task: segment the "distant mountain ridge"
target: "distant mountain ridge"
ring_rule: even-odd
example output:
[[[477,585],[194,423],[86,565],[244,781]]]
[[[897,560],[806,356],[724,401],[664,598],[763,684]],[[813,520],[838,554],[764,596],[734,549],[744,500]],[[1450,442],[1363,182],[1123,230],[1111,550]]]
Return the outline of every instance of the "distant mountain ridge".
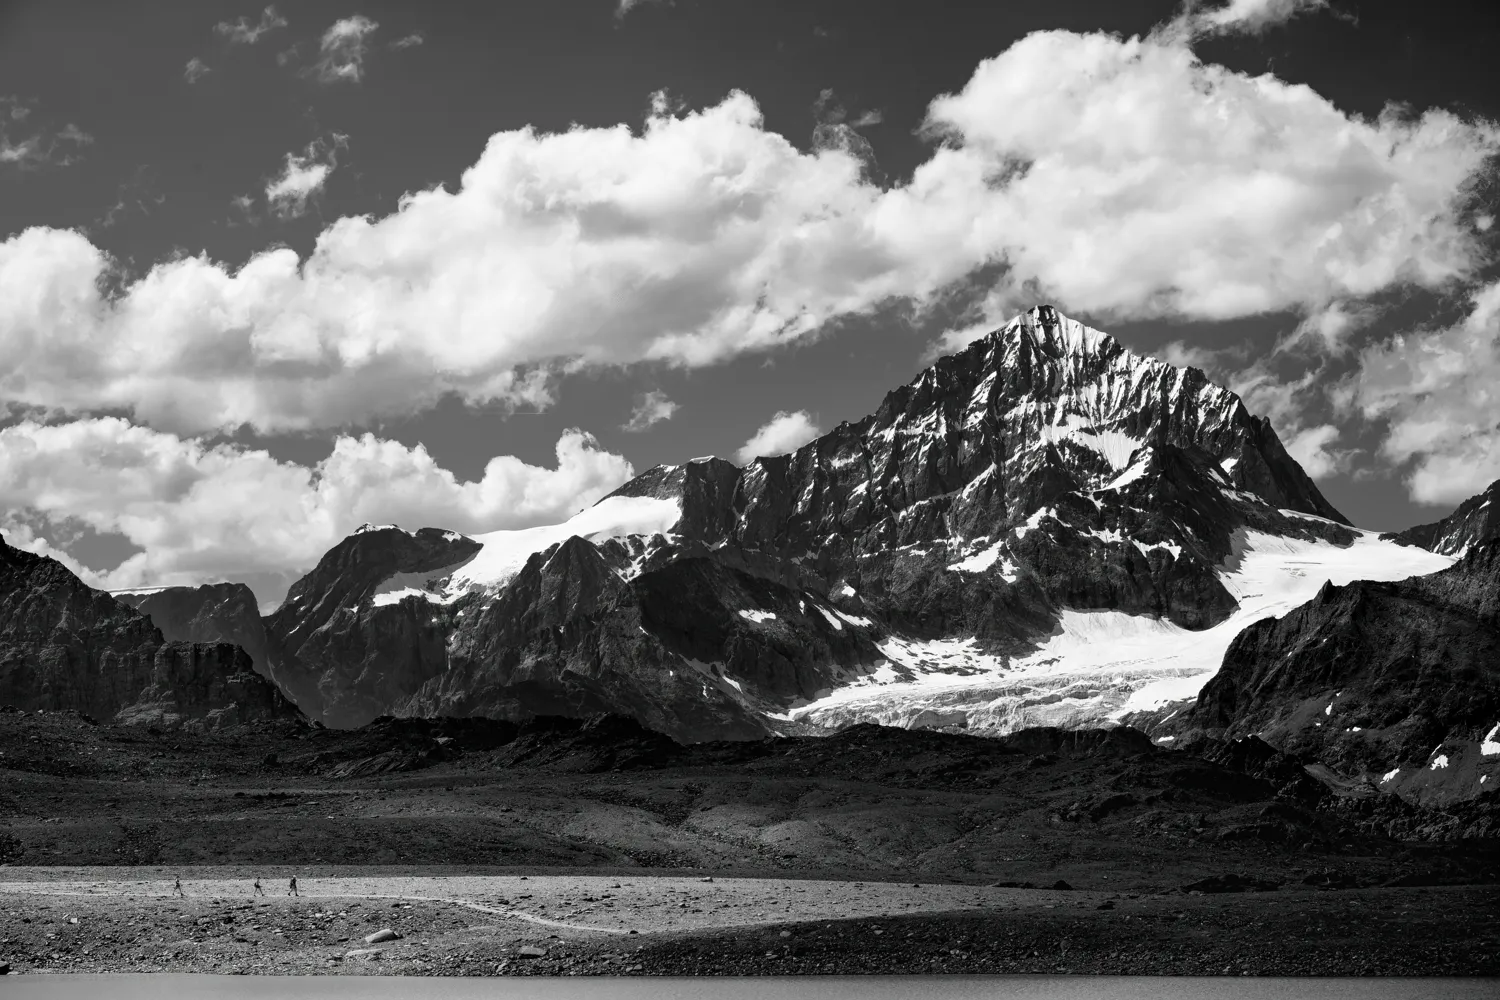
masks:
[[[85,584],[55,560],[13,548],[0,540],[0,704],[22,709],[74,710],[98,719],[172,727],[214,728],[265,719],[302,717],[297,708],[254,671],[248,653],[233,644],[167,641],[145,614]]]
[[[617,710],[679,738],[745,737],[870,721],[1003,732],[1029,725],[1079,725],[1106,720],[1155,686],[1201,684],[1257,602],[1245,603],[1246,582],[1223,568],[1273,545],[1301,547],[1280,560],[1344,557],[1343,572],[1359,573],[1397,553],[1387,572],[1404,576],[1447,563],[1352,530],[1280,444],[1269,424],[1200,372],[1132,354],[1111,337],[1039,306],[891,392],[874,415],[839,427],[791,455],[758,459],[743,468],[712,458],[649,470],[564,525],[465,537],[451,532],[368,526],[338,545],[265,621],[272,676],[316,719],[351,726],[383,714],[575,715]],[[1099,649],[1165,648],[1164,657],[1100,658]],[[1294,605],[1317,588],[1298,581],[1276,607]]]
[[[1415,526],[1399,532],[1388,533],[1380,537],[1403,544],[1420,547],[1437,553],[1459,557],[1475,545],[1500,536],[1500,479],[1482,492],[1463,501],[1455,511],[1439,521]]]

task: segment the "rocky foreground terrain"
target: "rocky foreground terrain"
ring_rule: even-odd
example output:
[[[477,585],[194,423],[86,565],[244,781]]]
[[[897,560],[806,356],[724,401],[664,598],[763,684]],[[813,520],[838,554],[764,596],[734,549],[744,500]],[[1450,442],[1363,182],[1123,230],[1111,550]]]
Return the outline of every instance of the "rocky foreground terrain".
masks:
[[[352,732],[279,721],[202,733],[95,724],[72,713],[0,713],[0,959],[15,971],[137,969],[495,974],[1019,971],[1494,974],[1500,875],[1495,796],[1431,809],[1334,787],[1260,741],[1200,741],[1183,750],[1163,750],[1138,731],[1030,730],[995,739],[864,726],[830,737],[681,745],[619,716],[583,720],[384,720]],[[786,879],[773,891],[741,889],[735,879]],[[288,901],[283,879],[296,874],[309,897]],[[402,937],[366,946],[363,936],[389,927]],[[251,899],[249,879],[259,876],[273,898]],[[182,876],[190,897],[169,899],[172,877]]]
[[[1422,975],[1500,975],[1500,891],[1492,887],[1345,889],[1298,888],[1256,893],[1205,893],[1200,890],[990,890],[993,904],[952,912],[816,913],[824,896],[819,882],[766,881],[763,886],[799,900],[791,913],[753,926],[652,929],[624,935],[539,926],[528,921],[415,895],[395,899],[344,895],[336,879],[311,879],[307,898],[251,898],[248,875],[212,886],[221,893],[176,899],[166,895],[171,881],[153,881],[154,894],[67,896],[0,887],[0,915],[9,921],[1,951],[14,973],[122,971],[434,976],[561,975],[645,976],[720,975],[1016,974],[1329,976]],[[686,897],[713,910],[700,880],[621,874],[618,879],[548,876],[476,878],[459,874],[433,879],[458,887],[481,881],[504,883],[523,906],[534,891],[594,899],[628,887],[664,912]],[[870,897],[964,887],[872,883],[864,885]],[[120,870],[95,881],[158,876],[160,871]],[[384,930],[399,936],[368,944],[364,940]]]

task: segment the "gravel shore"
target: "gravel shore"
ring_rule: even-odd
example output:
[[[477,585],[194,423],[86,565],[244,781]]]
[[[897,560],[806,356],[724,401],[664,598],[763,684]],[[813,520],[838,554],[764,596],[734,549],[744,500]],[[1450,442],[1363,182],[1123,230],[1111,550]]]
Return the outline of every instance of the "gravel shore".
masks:
[[[1393,888],[1214,894],[1152,894],[1014,889],[960,885],[772,879],[704,879],[667,876],[368,876],[304,880],[301,897],[286,897],[284,883],[265,881],[268,897],[253,897],[248,878],[184,878],[185,898],[173,898],[171,880],[140,872],[140,879],[0,880],[0,959],[15,972],[174,972],[452,975],[748,975],[908,973],[1038,973],[1216,975],[1500,975],[1500,889],[1493,887]],[[369,943],[364,939],[386,929],[397,936]]]

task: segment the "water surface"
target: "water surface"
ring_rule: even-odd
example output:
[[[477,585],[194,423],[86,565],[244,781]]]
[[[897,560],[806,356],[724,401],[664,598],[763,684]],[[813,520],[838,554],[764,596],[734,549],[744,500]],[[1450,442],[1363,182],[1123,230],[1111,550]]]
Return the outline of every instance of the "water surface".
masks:
[[[775,1000],[1058,1000],[1431,1000],[1493,1000],[1500,995],[1500,978],[1322,978],[1034,976],[927,976],[700,978],[476,978],[316,976],[239,976],[176,974],[40,974],[0,979],[0,994],[8,1000],[155,1000],[183,998],[226,1000],[516,1000]]]

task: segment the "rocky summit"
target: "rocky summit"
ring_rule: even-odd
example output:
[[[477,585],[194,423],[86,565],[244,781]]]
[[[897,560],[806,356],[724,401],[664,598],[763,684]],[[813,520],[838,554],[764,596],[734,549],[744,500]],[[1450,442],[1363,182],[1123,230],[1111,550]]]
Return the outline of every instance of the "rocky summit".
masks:
[[[821,732],[857,722],[1000,733],[1035,725],[1087,725],[1197,694],[1240,629],[1312,598],[1325,580],[1395,579],[1443,568],[1452,558],[1352,529],[1285,450],[1269,424],[1199,371],[1132,354],[1110,337],[1041,306],[891,391],[875,414],[841,426],[790,455],[758,459],[742,468],[714,458],[651,469],[566,523],[483,535],[368,526],[333,549],[265,622],[272,676],[311,715],[332,725],[358,725],[381,715],[480,715],[503,718],[618,711],[679,739],[749,738],[768,733]]]

